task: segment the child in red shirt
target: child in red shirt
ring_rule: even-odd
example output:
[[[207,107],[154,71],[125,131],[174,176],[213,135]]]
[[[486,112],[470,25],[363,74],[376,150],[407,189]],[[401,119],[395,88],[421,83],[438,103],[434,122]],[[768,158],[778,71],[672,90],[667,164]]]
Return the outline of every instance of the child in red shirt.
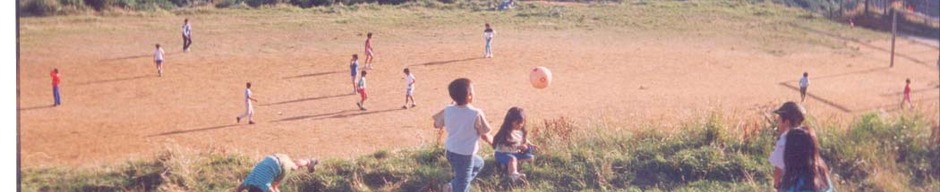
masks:
[[[903,107],[905,102],[908,104],[909,108],[913,108],[912,102],[910,97],[911,95],[911,90],[912,92],[910,85],[911,81],[908,77],[908,79],[906,79],[906,85],[903,92],[903,96],[901,104],[901,109],[905,108]]]
[[[60,86],[60,76],[57,68],[54,68],[54,69],[50,74],[52,81],[54,100],[54,105],[52,106],[57,106],[61,105],[61,100],[59,84]]]

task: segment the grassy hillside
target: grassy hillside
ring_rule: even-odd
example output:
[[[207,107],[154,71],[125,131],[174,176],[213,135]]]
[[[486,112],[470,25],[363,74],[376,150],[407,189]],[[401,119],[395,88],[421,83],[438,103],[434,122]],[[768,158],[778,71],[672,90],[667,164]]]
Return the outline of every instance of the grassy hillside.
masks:
[[[583,126],[563,118],[531,123],[533,141],[542,145],[534,163],[522,165],[522,172],[529,174],[531,185],[518,188],[529,191],[628,190],[697,191],[758,191],[770,189],[771,167],[766,159],[775,140],[773,125],[766,123],[732,123],[718,113],[693,121],[677,131],[662,131],[656,126],[634,131],[620,131],[612,125]],[[923,116],[913,114],[888,117],[867,113],[846,127],[828,126],[826,121],[813,121],[809,124],[824,125],[817,128],[824,158],[831,167],[839,191],[927,191],[940,187],[940,148],[937,144],[937,130],[931,130]],[[23,170],[23,186],[26,191],[111,191],[117,190],[144,191],[217,191],[233,188],[248,172],[256,160],[219,150],[195,152],[178,149],[169,149],[154,159],[92,169],[73,169],[62,167]],[[440,145],[431,145],[394,151],[381,151],[349,161],[327,160],[312,174],[302,173],[283,184],[284,191],[423,191],[436,190],[452,176]],[[486,191],[510,189],[510,184],[497,175],[491,149],[486,146],[481,152],[487,165],[474,183],[474,188]]]

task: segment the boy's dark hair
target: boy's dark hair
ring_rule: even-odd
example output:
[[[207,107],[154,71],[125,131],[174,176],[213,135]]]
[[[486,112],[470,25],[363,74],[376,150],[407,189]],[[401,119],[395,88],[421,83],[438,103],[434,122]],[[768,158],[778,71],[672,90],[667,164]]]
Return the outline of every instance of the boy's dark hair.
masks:
[[[489,23],[485,23],[485,27],[490,27],[490,24]]]
[[[251,88],[251,83],[249,82],[246,83],[246,88]]]
[[[354,59],[358,59],[358,55],[357,54],[353,54],[352,56]]]
[[[808,75],[807,71],[806,73],[805,71],[803,74],[804,77],[807,77]]]
[[[410,73],[410,69],[408,68],[404,68],[403,72],[407,74],[409,74]]]
[[[58,69],[56,68],[55,67],[53,71],[56,73],[58,73]]]
[[[363,77],[367,75],[367,71],[363,71],[365,70],[361,71],[361,76],[363,76]]]
[[[468,97],[470,89],[471,80],[467,78],[460,78],[451,82],[448,87],[449,94],[454,101],[459,105],[464,105],[468,103]]]
[[[156,44],[155,46],[156,48],[160,48],[160,44]]]
[[[367,32],[367,37],[372,37],[372,33],[370,31],[368,34]]]
[[[188,18],[186,18],[185,17],[184,22],[188,22]]]
[[[910,78],[907,78],[906,81],[906,83],[910,83],[911,82]]]

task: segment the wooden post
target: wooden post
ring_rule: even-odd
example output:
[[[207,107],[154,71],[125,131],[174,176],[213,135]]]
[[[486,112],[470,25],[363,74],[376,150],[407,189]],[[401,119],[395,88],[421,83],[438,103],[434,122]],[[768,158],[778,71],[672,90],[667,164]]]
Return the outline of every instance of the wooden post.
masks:
[[[891,12],[892,16],[892,33],[891,50],[890,63],[890,67],[894,66],[895,49],[895,45],[897,30],[896,31],[897,15],[897,11],[893,9],[892,10]]]

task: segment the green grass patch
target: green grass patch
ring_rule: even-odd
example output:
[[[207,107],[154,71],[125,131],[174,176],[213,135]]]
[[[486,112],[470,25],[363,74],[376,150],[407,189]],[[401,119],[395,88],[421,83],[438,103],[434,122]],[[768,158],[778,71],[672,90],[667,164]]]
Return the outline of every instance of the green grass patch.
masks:
[[[729,126],[720,115],[712,115],[670,132],[663,132],[654,127],[632,131],[613,131],[607,127],[580,127],[577,123],[564,119],[549,120],[532,127],[533,141],[542,145],[534,162],[522,165],[521,171],[529,175],[530,186],[512,186],[497,172],[490,148],[485,147],[480,153],[486,160],[486,167],[472,184],[483,191],[518,189],[529,191],[623,190],[628,191],[761,191],[770,189],[771,167],[767,159],[775,139],[773,126],[765,123],[754,129],[749,137],[742,137],[741,128]],[[817,128],[824,158],[830,166],[839,190],[888,191],[913,191],[936,189],[940,175],[940,147],[931,141],[931,131],[923,116],[909,114],[888,118],[874,114],[865,114],[846,127],[826,126]],[[25,190],[77,191],[116,190],[145,191],[160,190],[215,191],[231,189],[245,177],[255,161],[242,155],[220,152],[188,153],[169,150],[153,159],[91,169],[77,169],[62,167],[27,169],[23,171],[23,186]],[[286,191],[418,191],[437,190],[452,177],[443,149],[438,146],[424,146],[412,149],[380,151],[351,160],[328,159],[321,163],[315,173],[301,173],[285,182],[282,187]]]

